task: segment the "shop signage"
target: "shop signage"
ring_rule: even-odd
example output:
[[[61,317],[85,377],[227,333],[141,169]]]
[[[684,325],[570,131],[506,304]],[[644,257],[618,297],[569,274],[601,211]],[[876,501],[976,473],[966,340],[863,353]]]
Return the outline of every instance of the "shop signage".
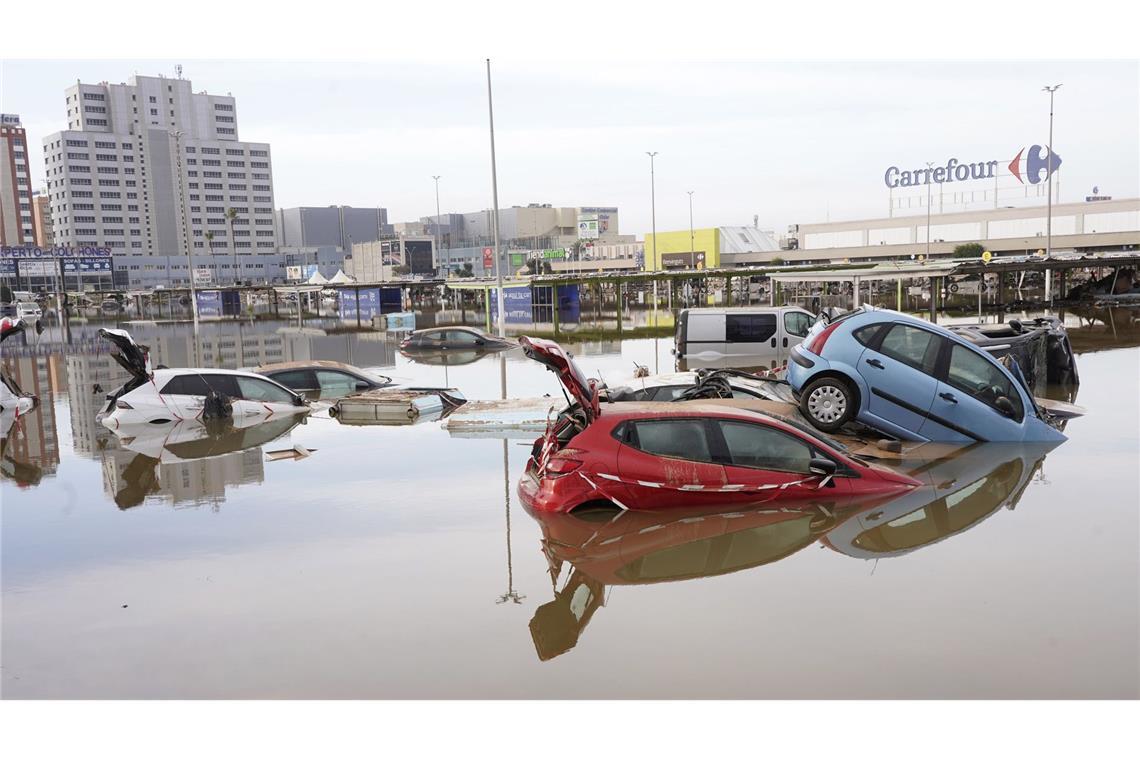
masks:
[[[963,163],[956,158],[949,158],[944,165],[906,169],[895,166],[888,167],[884,175],[884,182],[888,188],[909,187],[930,184],[941,184],[959,181],[993,179],[997,168],[1003,161],[993,160]],[[1022,183],[1037,184],[1046,180],[1050,174],[1058,169],[1062,162],[1061,155],[1050,152],[1047,147],[1036,144],[1018,151],[1006,168]]]

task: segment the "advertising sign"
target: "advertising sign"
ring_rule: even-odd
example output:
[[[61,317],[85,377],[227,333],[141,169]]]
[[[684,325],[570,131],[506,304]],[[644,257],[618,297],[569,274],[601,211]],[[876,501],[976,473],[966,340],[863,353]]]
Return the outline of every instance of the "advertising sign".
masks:
[[[489,270],[493,268],[494,264],[494,250],[490,247],[484,247],[482,253],[484,270]]]
[[[598,214],[583,214],[578,217],[578,239],[596,239],[599,235],[599,221]]]
[[[505,322],[517,324],[521,323],[528,324],[533,321],[532,310],[532,292],[529,286],[504,288],[504,296]],[[490,289],[492,320],[497,319],[498,310],[497,303],[497,289]]]
[[[287,281],[297,281],[301,279],[302,269],[300,266],[286,266],[286,277]]]
[[[213,272],[211,269],[204,267],[199,267],[194,269],[193,274],[193,279],[195,286],[208,286],[213,284]]]
[[[0,259],[0,275],[8,277],[9,276],[14,277],[16,274],[16,265],[17,263],[15,259]]]
[[[508,255],[511,268],[515,270],[526,266],[527,256],[525,253],[512,253]]]
[[[64,273],[74,273],[77,271],[84,274],[89,273],[110,273],[112,270],[112,260],[108,258],[81,258],[77,259],[65,259],[61,260]]]
[[[222,317],[222,303],[221,292],[216,290],[197,291],[197,301],[198,313],[200,317]]]
[[[19,274],[23,277],[53,277],[58,273],[57,264],[57,260],[53,259],[41,260],[35,260],[19,259],[17,261]]]
[[[548,260],[561,260],[567,257],[566,249],[562,248],[556,249],[547,249],[542,252],[542,258]]]
[[[943,166],[911,168],[892,166],[884,172],[884,182],[888,188],[894,188],[988,179],[994,179],[996,169],[1005,161],[991,160],[963,164],[956,158],[949,158]],[[1060,154],[1050,152],[1048,147],[1035,144],[1028,147],[1022,147],[1007,165],[1009,172],[1021,183],[1040,184],[1058,169],[1063,162]]]
[[[337,288],[340,319],[355,321],[359,318],[362,322],[371,320],[375,316],[385,313],[399,312],[400,308],[400,288]]]

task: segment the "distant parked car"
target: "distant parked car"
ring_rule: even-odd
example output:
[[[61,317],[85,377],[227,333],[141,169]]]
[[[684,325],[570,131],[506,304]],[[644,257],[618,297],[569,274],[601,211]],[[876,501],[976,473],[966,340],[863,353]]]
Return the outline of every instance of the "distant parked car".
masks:
[[[690,369],[705,367],[779,366],[787,361],[790,349],[803,340],[816,319],[815,315],[799,307],[742,307],[738,308],[716,308],[682,309],[678,317],[675,354]]]
[[[295,391],[303,393],[310,399],[324,399],[341,398],[355,393],[392,385],[392,378],[336,361],[316,361],[302,362],[298,361],[259,366],[255,371]]]
[[[26,321],[35,321],[41,319],[43,315],[41,307],[35,301],[22,301],[17,303],[17,317]]]
[[[1066,436],[1047,422],[1045,414],[1038,408],[1019,369],[1016,375],[984,351],[949,330],[899,312],[865,306],[827,323],[817,322],[804,342],[792,351],[787,378],[799,400],[801,411],[816,428],[831,433],[853,419],[900,439],[969,442],[996,441],[1064,441]]]
[[[400,343],[400,350],[407,353],[423,350],[446,350],[457,349],[470,350],[479,349],[488,350],[512,348],[518,345],[515,341],[495,336],[475,328],[464,326],[450,326],[424,329],[413,332]]]

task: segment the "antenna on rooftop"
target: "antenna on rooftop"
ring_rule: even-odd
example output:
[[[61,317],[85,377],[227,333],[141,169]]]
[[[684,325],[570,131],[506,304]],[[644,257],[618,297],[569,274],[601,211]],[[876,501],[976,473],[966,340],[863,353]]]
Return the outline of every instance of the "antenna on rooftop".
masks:
[[[182,72],[183,68],[181,64],[177,64],[175,67],[176,77],[180,80],[182,77]]]

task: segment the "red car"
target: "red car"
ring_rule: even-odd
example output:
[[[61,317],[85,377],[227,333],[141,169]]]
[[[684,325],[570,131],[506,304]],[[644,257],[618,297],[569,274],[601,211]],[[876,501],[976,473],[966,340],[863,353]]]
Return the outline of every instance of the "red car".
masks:
[[[921,485],[910,477],[863,462],[844,453],[843,447],[808,430],[759,412],[702,402],[600,404],[597,382],[586,378],[558,343],[523,337],[519,341],[526,354],[557,374],[573,401],[536,441],[517,491],[529,510],[548,512],[568,512],[584,505],[611,503],[623,509],[699,508],[732,505],[759,505],[770,502],[809,502],[824,495],[826,502],[857,495],[898,493]]]

